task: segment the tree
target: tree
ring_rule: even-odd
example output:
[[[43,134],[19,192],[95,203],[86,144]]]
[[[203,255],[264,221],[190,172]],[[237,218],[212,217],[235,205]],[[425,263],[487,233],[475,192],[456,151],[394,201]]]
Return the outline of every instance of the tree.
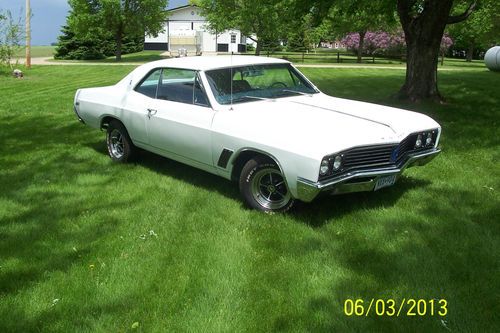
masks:
[[[263,0],[254,2],[243,0],[197,0],[191,2],[200,7],[204,16],[206,17],[209,23],[209,28],[216,33],[231,29],[238,29],[245,35],[252,40],[257,43],[256,47],[255,54],[259,55],[264,45],[273,43],[284,37],[284,30],[283,25],[289,17],[285,14],[290,11],[287,5],[288,1],[282,0]]]
[[[406,56],[407,61],[405,82],[397,95],[401,98],[416,101],[427,99],[442,101],[437,84],[437,68],[441,41],[446,25],[462,22],[467,19],[475,9],[479,0],[396,0],[360,0],[352,3],[355,8],[365,8],[372,3],[379,3],[383,7],[396,5],[396,9],[405,37],[407,47]],[[308,8],[307,11],[321,12],[314,8],[331,8],[339,1],[331,0],[315,0],[311,1],[301,0],[296,0],[304,8]],[[455,15],[451,10],[465,3],[465,9]],[[373,12],[374,16],[379,12]]]
[[[115,53],[116,45],[112,34],[104,31],[96,31],[96,34],[90,36],[86,35],[82,37],[76,36],[71,26],[67,25],[61,28],[62,34],[58,37],[58,41],[54,56],[56,59],[75,60],[89,60],[102,59]],[[123,37],[122,54],[137,52],[143,50],[144,40],[144,35],[140,34],[131,35],[127,35]]]
[[[303,51],[318,47],[322,41],[331,40],[335,37],[332,36],[330,25],[325,21],[318,25],[314,25],[314,18],[311,13],[302,17],[294,18],[290,21],[291,23],[286,28],[288,29],[285,34],[287,50],[303,52]]]
[[[166,8],[169,0],[68,0],[71,6],[74,14],[68,23],[75,29],[76,35],[80,37],[91,36],[97,32],[101,35],[103,31],[110,32],[113,36],[115,43],[115,54],[117,62],[121,60],[123,42],[125,35],[145,34],[157,36],[159,32],[163,31],[167,15]]]
[[[396,22],[394,8],[386,2],[380,1],[365,1],[361,6],[355,1],[338,1],[333,4],[330,10],[327,20],[331,22],[332,29],[339,37],[351,32],[358,32],[357,62],[361,63],[363,54],[365,49],[365,38],[368,31],[392,30],[396,27]]]
[[[478,6],[478,7],[470,16],[466,21],[450,26],[448,30],[450,34],[458,45],[460,47],[467,50],[466,61],[471,62],[474,54],[477,49],[485,49],[499,41],[500,41],[499,35],[500,31],[495,29],[495,23],[499,25],[500,17],[500,3],[496,0],[491,0],[487,1],[483,0]],[[455,7],[455,12],[463,11],[466,9],[464,4]]]
[[[17,22],[14,20],[10,11],[8,11],[4,14],[0,13],[0,64],[4,64],[12,67],[11,61],[15,53],[21,49],[21,39],[23,38],[23,34],[22,23],[20,17]]]
[[[98,38],[78,38],[75,34],[70,26],[67,25],[62,27],[61,31],[62,33],[58,38],[57,46],[55,52],[55,59],[72,60],[89,60],[102,59],[106,57],[106,42],[110,39],[108,38],[102,39],[101,36],[95,36]]]
[[[440,50],[442,37],[447,24],[453,24],[466,20],[476,7],[476,1],[469,3],[464,11],[456,15],[451,15],[454,3],[459,3],[461,1],[447,0],[397,0],[397,10],[405,36],[407,47],[407,56],[406,79],[398,94],[400,98],[412,101],[417,101],[428,99],[442,101],[442,97],[438,90],[437,79],[437,72],[438,58]]]

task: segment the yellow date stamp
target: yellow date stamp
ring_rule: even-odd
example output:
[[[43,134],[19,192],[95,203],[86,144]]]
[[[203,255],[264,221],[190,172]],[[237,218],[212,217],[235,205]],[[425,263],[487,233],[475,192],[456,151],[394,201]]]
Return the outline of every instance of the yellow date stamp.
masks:
[[[344,301],[343,311],[346,316],[363,316],[368,317],[369,315],[395,317],[405,316],[412,317],[434,316],[445,317],[448,313],[448,301],[445,299],[425,299],[403,298],[402,300],[386,299],[378,299],[374,298],[366,300],[362,299],[351,299],[349,298]]]

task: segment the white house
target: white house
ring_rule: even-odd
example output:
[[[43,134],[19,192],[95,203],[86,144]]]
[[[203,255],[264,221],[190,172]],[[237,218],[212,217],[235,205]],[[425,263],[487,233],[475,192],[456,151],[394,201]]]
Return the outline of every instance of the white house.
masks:
[[[155,37],[149,36],[145,37],[144,50],[163,50],[172,52],[172,54],[176,54],[179,49],[186,49],[189,54],[197,54],[221,52],[232,52],[237,53],[246,51],[246,37],[242,35],[239,30],[230,30],[215,34],[208,31],[206,18],[200,15],[200,8],[192,5],[187,5],[168,10],[169,16],[165,24],[164,32]]]

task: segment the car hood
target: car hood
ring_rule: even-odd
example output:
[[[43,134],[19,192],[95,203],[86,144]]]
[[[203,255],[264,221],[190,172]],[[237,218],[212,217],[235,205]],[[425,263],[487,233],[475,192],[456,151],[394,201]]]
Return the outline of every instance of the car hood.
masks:
[[[310,96],[301,96],[258,101],[236,104],[217,113],[213,123],[213,131],[226,134],[266,146],[271,146],[282,150],[289,151],[316,159],[320,159],[327,155],[356,146],[399,142],[412,132],[438,128],[439,124],[426,115],[400,109],[368,103],[332,97],[321,93]]]

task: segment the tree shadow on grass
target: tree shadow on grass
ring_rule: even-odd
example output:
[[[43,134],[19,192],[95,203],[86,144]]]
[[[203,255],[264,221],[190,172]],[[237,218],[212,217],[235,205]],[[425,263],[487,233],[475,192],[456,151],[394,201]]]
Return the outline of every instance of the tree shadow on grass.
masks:
[[[407,192],[415,188],[424,188],[432,183],[427,180],[409,177],[403,175],[392,187],[373,192],[362,192],[339,195],[331,195],[325,194],[309,203],[305,203],[299,202],[293,214],[294,219],[311,226],[315,228],[320,228],[333,219],[336,219],[353,212],[362,209],[390,208],[395,206],[402,195]]]
[[[498,250],[499,233],[495,219],[500,211],[494,202],[483,204],[474,191],[458,191],[451,189],[433,189],[432,193],[424,192],[420,201],[409,214],[393,215],[379,215],[368,223],[357,223],[355,228],[349,232],[336,233],[332,228],[318,230],[321,235],[312,246],[304,246],[304,239],[287,239],[287,248],[299,250],[288,253],[282,251],[280,242],[262,242],[267,246],[265,253],[279,253],[284,262],[307,258],[326,251],[325,270],[331,271],[333,266],[338,272],[326,288],[310,292],[303,308],[295,314],[273,319],[275,328],[288,329],[305,324],[306,331],[317,332],[358,331],[408,332],[431,331],[447,331],[442,322],[452,331],[494,332],[499,323],[497,294],[492,291],[497,289],[500,258]],[[370,316],[347,316],[344,312],[345,299],[363,299],[365,312],[372,298],[401,302],[404,298],[423,299],[427,300],[426,316],[406,316],[410,306],[405,306],[400,317],[384,315],[377,316],[373,307]],[[431,315],[429,300],[445,299],[448,303],[448,312],[446,316]],[[260,273],[259,280],[271,279],[280,274],[272,270]],[[277,267],[279,262],[267,261],[268,266]],[[323,267],[314,266],[320,276],[323,272]],[[288,272],[282,269],[281,273],[284,277]],[[481,204],[481,209],[470,209]]]
[[[0,272],[0,294],[17,292],[42,278],[47,272],[64,270],[74,263],[77,254],[68,243],[78,247],[78,256],[86,254],[86,247],[97,238],[101,238],[112,231],[118,222],[108,217],[105,223],[98,225],[79,223],[86,211],[105,216],[110,207],[110,202],[88,203],[86,197],[75,196],[72,190],[64,190],[64,183],[72,183],[80,175],[88,172],[93,169],[92,164],[62,152],[48,161],[46,157],[34,158],[20,166],[16,163],[2,163],[4,167],[12,169],[16,172],[9,172],[7,186],[0,198],[11,203],[16,209],[9,209],[6,216],[1,219],[0,230],[0,257],[7,262],[11,260],[22,264],[18,271],[5,271],[6,267]],[[88,194],[99,192],[102,184],[87,185]],[[112,206],[130,206],[130,201],[118,201]],[[55,247],[47,247],[55,242],[61,246]],[[110,176],[103,181],[113,181]]]
[[[431,200],[424,201],[423,207],[413,212],[412,217],[397,219],[385,218],[378,227],[384,232],[374,233],[368,239],[363,231],[335,237],[336,260],[349,274],[340,280],[322,297],[310,299],[308,312],[338,313],[338,321],[324,326],[322,331],[333,331],[355,327],[360,330],[371,331],[383,327],[383,331],[433,331],[446,330],[439,319],[445,319],[448,328],[454,331],[494,331],[499,324],[497,313],[499,306],[495,294],[491,292],[497,284],[495,273],[499,270],[498,235],[493,219],[498,215],[498,208],[488,205],[480,210],[470,211],[467,206],[477,204],[477,196],[471,191],[458,191],[439,189],[433,193],[441,199],[438,204]],[[404,298],[427,299],[446,299],[451,310],[445,318],[428,315],[414,318],[406,316],[409,307],[405,307],[402,316],[396,320],[387,316],[378,318],[374,313],[367,319],[362,321],[343,315],[343,306],[346,299],[364,299],[366,308],[371,297],[387,299],[392,298],[400,301]],[[455,198],[459,198],[463,206],[455,204]],[[359,225],[363,229],[370,229],[374,227]],[[310,329],[318,332],[317,326]]]
[[[113,233],[120,221],[108,213],[111,207],[128,207],[134,204],[133,199],[112,198],[98,202],[90,200],[96,193],[102,192],[102,186],[113,181],[114,174],[101,172],[97,181],[91,184],[85,184],[85,192],[80,192],[78,184],[78,177],[87,174],[95,175],[100,165],[98,161],[81,158],[78,143],[82,137],[81,131],[77,131],[74,124],[59,124],[50,118],[33,116],[4,119],[6,126],[0,135],[3,142],[1,160],[0,181],[2,188],[0,195],[0,207],[2,211],[0,218],[0,306],[0,331],[12,331],[21,328],[26,304],[15,302],[16,300],[40,285],[54,273],[66,273],[75,265],[84,265],[85,256],[90,252],[95,243]],[[87,218],[92,214],[101,218],[101,222]],[[2,329],[9,326],[13,329]]]
[[[326,194],[309,203],[297,202],[295,207],[288,213],[296,220],[314,227],[321,227],[330,220],[349,214],[353,211],[370,208],[385,208],[394,206],[398,200],[405,192],[417,187],[425,187],[431,183],[426,180],[402,176],[393,187],[374,192],[364,192],[333,196]],[[177,179],[197,187],[201,187],[207,190],[216,192],[228,198],[240,200],[242,206],[248,209],[242,200],[236,183],[224,179],[220,177],[147,151],[141,150],[137,165],[145,167],[157,173]],[[107,155],[106,145],[104,141],[97,141],[88,145],[100,154]]]
[[[144,167],[156,173],[174,178],[190,184],[194,186],[201,187],[210,191],[214,191],[227,198],[239,198],[239,192],[237,184],[221,177],[185,164],[175,161],[147,151],[140,149],[138,158],[135,163],[139,166]],[[108,155],[105,141],[102,140],[87,145],[102,155]]]

